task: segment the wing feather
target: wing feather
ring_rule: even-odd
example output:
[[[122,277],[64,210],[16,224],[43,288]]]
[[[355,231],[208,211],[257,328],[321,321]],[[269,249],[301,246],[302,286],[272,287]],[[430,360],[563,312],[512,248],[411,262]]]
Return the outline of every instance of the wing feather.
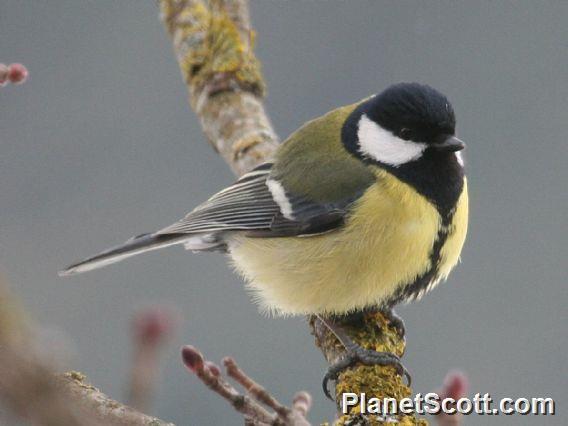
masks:
[[[248,231],[250,236],[263,237],[296,236],[312,235],[334,229],[342,224],[349,206],[360,194],[353,194],[350,198],[331,203],[322,204],[310,200],[306,197],[291,193],[271,175],[271,163],[266,163],[246,174],[230,186],[215,194],[205,202],[198,206],[181,220],[155,233],[158,234],[222,233],[228,231]]]
[[[274,201],[266,185],[267,180],[270,173],[270,168],[268,164],[264,164],[244,175],[232,185],[217,193],[196,208],[181,220],[157,232],[159,234],[212,232],[232,230],[244,230],[269,229],[273,219],[280,211],[278,204]]]

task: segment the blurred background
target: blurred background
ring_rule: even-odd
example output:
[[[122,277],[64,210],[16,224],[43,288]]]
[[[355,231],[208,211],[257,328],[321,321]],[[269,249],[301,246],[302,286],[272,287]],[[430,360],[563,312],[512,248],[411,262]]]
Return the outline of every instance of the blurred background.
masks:
[[[186,90],[155,2],[134,0],[110,1],[62,0],[49,2],[4,0],[0,3],[0,61],[25,63],[31,74],[25,86],[0,89],[0,270],[56,348],[66,347],[66,368],[82,370],[95,385],[117,399],[123,399],[131,351],[129,321],[136,308],[157,302],[176,306],[185,318],[167,351],[154,414],[178,424],[242,424],[232,408],[184,371],[178,350],[182,344],[193,343],[215,362],[227,354],[235,357],[243,368],[284,402],[297,390],[308,389],[316,400],[310,418],[316,423],[334,417],[334,405],[323,397],[320,384],[326,366],[302,318],[272,319],[261,316],[220,254],[195,255],[176,248],[141,257],[92,273],[64,279],[56,276],[59,268],[141,233],[166,226],[233,179],[232,173],[206,142],[187,102]],[[458,135],[469,144],[466,155],[471,193],[471,227],[460,265],[446,282],[418,303],[398,308],[407,325],[408,346],[405,364],[413,375],[415,393],[436,390],[449,368],[461,368],[470,375],[470,394],[488,392],[494,397],[554,397],[558,414],[541,420],[530,416],[467,417],[467,425],[499,425],[566,424],[567,335],[567,172],[568,48],[568,2],[447,2],[333,1],[289,2],[251,1],[252,22],[258,33],[257,50],[270,91],[266,106],[278,132],[283,138],[308,119],[402,81],[424,81],[448,95],[458,115]]]

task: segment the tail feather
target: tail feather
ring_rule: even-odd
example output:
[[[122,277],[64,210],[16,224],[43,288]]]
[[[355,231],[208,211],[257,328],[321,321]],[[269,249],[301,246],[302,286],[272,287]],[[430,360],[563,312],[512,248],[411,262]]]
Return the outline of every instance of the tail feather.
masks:
[[[132,238],[122,245],[110,249],[89,258],[76,263],[59,272],[59,276],[66,276],[85,272],[112,264],[142,253],[174,245],[186,243],[190,240],[197,237],[196,235],[180,234],[144,234]]]

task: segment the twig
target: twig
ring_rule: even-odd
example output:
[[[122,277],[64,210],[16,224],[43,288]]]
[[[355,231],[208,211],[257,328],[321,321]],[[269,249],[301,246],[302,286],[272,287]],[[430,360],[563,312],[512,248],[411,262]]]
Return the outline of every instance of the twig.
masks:
[[[233,358],[229,357],[223,358],[223,363],[226,369],[228,376],[232,378],[245,388],[247,392],[251,394],[255,399],[272,409],[280,416],[284,418],[288,417],[291,412],[291,409],[283,405],[267,392],[267,390],[247,376],[238,366]]]
[[[260,422],[269,424],[273,419],[269,412],[248,396],[240,394],[236,389],[223,379],[217,366],[211,367],[213,364],[209,361],[205,361],[202,354],[193,346],[188,345],[182,348],[182,359],[187,368],[191,371],[208,387],[213,391],[231,403],[234,408],[246,417]]]
[[[286,407],[279,402],[265,389],[248,376],[244,371],[240,369],[234,360],[229,357],[224,358],[223,362],[226,368],[226,374],[246,389],[247,394],[242,394],[229,384],[221,374],[219,369],[214,363],[205,360],[202,354],[195,347],[187,345],[182,348],[182,357],[185,365],[192,372],[208,387],[226,400],[230,402],[233,407],[245,417],[245,425],[268,426],[311,426],[306,417],[311,405],[311,397],[305,392],[299,392],[294,396],[292,408]],[[261,403],[273,411],[273,413],[264,408]]]

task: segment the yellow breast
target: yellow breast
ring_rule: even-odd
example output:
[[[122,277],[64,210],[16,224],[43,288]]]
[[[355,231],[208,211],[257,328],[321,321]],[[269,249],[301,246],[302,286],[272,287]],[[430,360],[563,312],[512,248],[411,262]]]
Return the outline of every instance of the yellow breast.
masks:
[[[467,179],[464,177],[464,185],[449,227],[447,239],[441,250],[440,257],[440,261],[438,267],[438,275],[440,279],[445,279],[459,260],[460,254],[466,238],[468,223],[468,216],[469,212],[468,205],[468,196]]]
[[[378,179],[357,202],[344,227],[339,230],[311,237],[277,238],[250,238],[238,235],[230,246],[230,254],[235,267],[245,278],[262,310],[277,314],[318,314],[343,313],[379,304],[387,299],[403,284],[409,284],[431,268],[430,254],[441,225],[440,216],[433,205],[407,185],[384,171],[377,169]],[[458,208],[460,219],[442,251],[443,274],[447,275],[458,259],[467,226],[467,195],[465,207]]]

